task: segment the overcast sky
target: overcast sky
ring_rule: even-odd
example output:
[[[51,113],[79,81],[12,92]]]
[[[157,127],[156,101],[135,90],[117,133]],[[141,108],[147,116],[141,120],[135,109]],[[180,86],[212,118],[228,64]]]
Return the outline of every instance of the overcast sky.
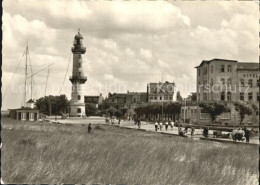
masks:
[[[12,75],[22,56],[28,40],[32,70],[36,72],[41,69],[40,65],[52,63],[48,83],[47,94],[58,95],[62,86],[68,64],[74,37],[79,28],[84,38],[84,42],[87,50],[85,56],[84,69],[89,81],[85,82],[86,95],[97,95],[101,92],[105,97],[109,91],[125,92],[130,91],[146,91],[146,83],[151,82],[157,82],[161,80],[170,82],[174,81],[184,98],[191,92],[195,92],[196,76],[195,66],[199,65],[201,61],[216,58],[230,59],[245,62],[258,62],[258,24],[259,12],[257,3],[236,1],[227,2],[205,1],[186,2],[180,1],[133,1],[129,2],[123,1],[87,1],[5,0],[3,4],[3,31],[2,96],[6,92],[1,109],[21,107],[22,93],[17,90],[23,88],[24,80],[25,57],[21,63],[16,74],[12,80]],[[33,95],[34,100],[44,95],[47,70],[44,70],[33,77],[36,91]],[[68,77],[72,75],[72,61],[61,93],[67,95],[70,100],[71,84]],[[10,83],[9,90],[5,90]]]

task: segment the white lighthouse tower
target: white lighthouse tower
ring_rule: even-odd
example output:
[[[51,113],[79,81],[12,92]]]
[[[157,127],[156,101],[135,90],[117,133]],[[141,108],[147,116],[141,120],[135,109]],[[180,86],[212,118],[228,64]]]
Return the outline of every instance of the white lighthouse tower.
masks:
[[[83,37],[78,30],[78,34],[74,36],[74,41],[72,49],[71,48],[73,55],[73,68],[72,75],[70,78],[70,80],[72,84],[72,89],[70,107],[70,116],[75,117],[80,117],[85,116],[84,90],[84,83],[86,82],[87,78],[84,74],[83,68],[83,64],[84,54],[86,51],[86,47],[84,47],[83,42]]]

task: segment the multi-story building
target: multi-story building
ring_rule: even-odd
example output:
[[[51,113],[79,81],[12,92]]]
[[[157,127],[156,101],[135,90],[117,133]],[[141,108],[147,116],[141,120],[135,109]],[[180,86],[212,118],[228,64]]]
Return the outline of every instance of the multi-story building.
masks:
[[[86,103],[93,104],[97,107],[95,108],[99,108],[99,105],[101,105],[104,99],[101,93],[99,96],[84,96],[84,102]]]
[[[239,116],[234,107],[233,102],[240,100],[255,104],[259,107],[258,100],[259,102],[259,82],[260,76],[259,65],[258,63],[240,62],[233,60],[218,59],[214,59],[207,61],[202,61],[200,65],[196,67],[197,71],[197,101],[195,102],[183,101],[181,116],[181,120],[192,123],[210,123],[210,117],[207,112],[198,106],[200,102],[206,102],[215,101],[224,102],[230,107],[230,112],[226,112],[217,117],[216,121],[222,124],[229,125],[233,125],[239,122]],[[246,116],[245,124],[252,125],[258,125],[259,119],[259,111],[255,111],[252,116]]]
[[[259,86],[258,86],[260,74],[259,67],[259,63],[239,62],[234,60],[216,59],[206,61],[202,61],[200,65],[196,67],[197,71],[197,100],[205,102],[210,101],[236,101],[238,100],[254,102],[256,103],[259,98]]]
[[[147,86],[148,102],[158,102],[169,101],[173,101],[174,92],[175,84],[176,83],[171,83],[167,81],[164,83],[161,82],[157,83],[149,83]]]
[[[119,109],[123,107],[126,107],[130,109],[133,109],[140,104],[148,102],[147,101],[147,93],[145,92],[129,92],[129,91],[126,93],[115,93],[111,94],[111,93],[108,94],[108,98],[105,99],[102,104],[103,108],[106,109],[112,107]]]

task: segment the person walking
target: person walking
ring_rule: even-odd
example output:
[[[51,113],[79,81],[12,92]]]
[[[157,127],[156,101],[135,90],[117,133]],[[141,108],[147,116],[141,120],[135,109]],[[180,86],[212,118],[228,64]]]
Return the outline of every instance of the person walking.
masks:
[[[138,124],[138,127],[140,130],[141,126],[141,121],[139,117],[137,124]]]
[[[167,132],[168,126],[168,121],[165,122],[165,128]]]
[[[245,134],[246,142],[249,143],[249,140],[250,132],[245,126],[245,131],[244,129]]]
[[[233,141],[236,141],[236,138],[237,128],[235,128],[231,131],[233,132],[231,133]]]
[[[195,128],[193,127],[191,127],[191,136],[194,136]]]
[[[174,122],[172,121],[170,122],[171,130],[173,130],[174,124]]]
[[[162,122],[160,122],[159,127],[160,127],[160,131],[161,131],[163,126]]]
[[[91,133],[92,127],[91,128],[91,123],[89,123],[88,128],[88,133]]]
[[[155,131],[159,130],[158,129],[158,122],[156,120],[155,125]]]

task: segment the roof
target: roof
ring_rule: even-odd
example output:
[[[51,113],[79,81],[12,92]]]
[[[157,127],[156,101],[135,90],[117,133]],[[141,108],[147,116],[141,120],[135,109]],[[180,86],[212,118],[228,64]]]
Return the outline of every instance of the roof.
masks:
[[[237,66],[237,70],[259,70],[259,63],[247,62],[238,62]]]
[[[31,98],[27,103],[35,103]]]
[[[84,96],[84,98],[99,98],[101,96]]]
[[[20,107],[22,108],[14,109],[7,109],[10,110],[30,110],[39,111],[39,110],[35,108],[25,107]]]
[[[221,59],[215,58],[211,60],[204,60],[199,64],[201,65],[194,67],[196,68],[200,67],[205,63],[209,64],[210,62],[215,61],[220,61],[233,62],[238,62],[235,60]]]
[[[152,85],[163,84],[175,84],[175,82],[172,82],[167,81],[163,82],[151,82],[148,84]]]

